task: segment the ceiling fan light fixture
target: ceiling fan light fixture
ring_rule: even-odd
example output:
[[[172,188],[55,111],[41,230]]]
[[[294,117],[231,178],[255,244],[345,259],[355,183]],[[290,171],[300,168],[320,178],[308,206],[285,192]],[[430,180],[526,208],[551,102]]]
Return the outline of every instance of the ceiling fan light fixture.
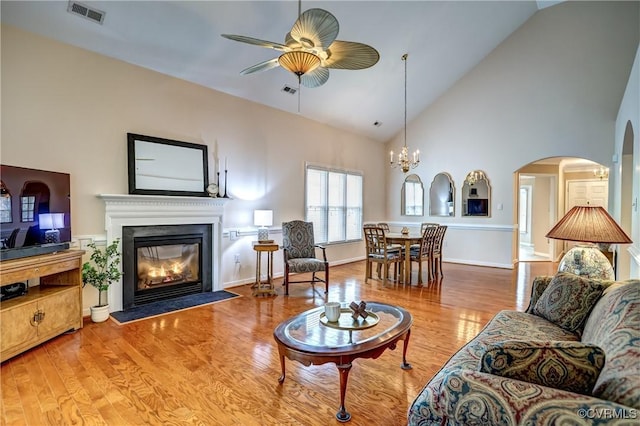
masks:
[[[313,54],[303,51],[293,51],[282,54],[278,59],[279,65],[291,72],[295,74],[299,77],[315,69],[320,65],[321,61],[319,57]]]

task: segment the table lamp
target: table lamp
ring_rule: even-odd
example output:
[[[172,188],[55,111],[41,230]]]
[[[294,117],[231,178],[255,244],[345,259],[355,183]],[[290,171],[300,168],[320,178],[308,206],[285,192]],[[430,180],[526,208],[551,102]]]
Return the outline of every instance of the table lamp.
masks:
[[[273,210],[254,210],[254,225],[259,226],[258,233],[258,242],[265,242],[269,241],[268,227],[273,225]]]
[[[38,217],[39,223],[39,227],[41,230],[45,229],[45,243],[60,243],[60,237],[59,228],[64,228],[64,213],[46,213],[44,214],[39,214]]]
[[[604,208],[597,206],[575,206],[546,234],[547,238],[570,241],[574,241],[580,243],[568,251],[561,260],[558,268],[558,272],[568,272],[585,277],[611,280],[615,279],[614,271],[610,262],[594,243],[619,244],[633,243],[630,238],[607,212]]]

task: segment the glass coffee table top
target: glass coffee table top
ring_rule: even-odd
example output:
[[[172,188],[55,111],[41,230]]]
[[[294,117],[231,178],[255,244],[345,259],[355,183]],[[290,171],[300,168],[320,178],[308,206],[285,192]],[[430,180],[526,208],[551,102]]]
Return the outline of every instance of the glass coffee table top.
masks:
[[[405,310],[399,307],[376,302],[366,302],[366,311],[372,314],[366,319],[360,318],[354,321],[347,303],[341,303],[341,317],[337,323],[329,323],[324,315],[324,307],[319,307],[302,313],[286,321],[276,328],[274,335],[287,346],[300,350],[305,350],[317,353],[334,353],[341,350],[348,350],[354,347],[365,346],[393,338],[397,334],[405,332],[412,322],[411,315]]]

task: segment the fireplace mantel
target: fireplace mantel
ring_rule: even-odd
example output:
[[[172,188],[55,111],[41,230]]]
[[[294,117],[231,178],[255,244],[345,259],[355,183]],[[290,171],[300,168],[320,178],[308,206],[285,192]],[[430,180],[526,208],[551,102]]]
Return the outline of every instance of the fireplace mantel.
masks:
[[[229,199],[224,198],[144,195],[109,194],[101,194],[97,196],[105,202],[105,228],[107,236],[107,245],[117,238],[122,239],[122,228],[128,226],[199,224],[212,224],[212,291],[222,290],[220,267],[222,255],[221,248],[222,229],[224,206]],[[121,311],[123,304],[122,296],[123,292],[122,279],[111,285],[108,292],[110,312]]]

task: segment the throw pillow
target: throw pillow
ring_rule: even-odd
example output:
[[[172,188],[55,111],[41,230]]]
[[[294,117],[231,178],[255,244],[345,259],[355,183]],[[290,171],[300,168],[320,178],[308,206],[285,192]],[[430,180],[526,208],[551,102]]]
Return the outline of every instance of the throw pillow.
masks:
[[[583,394],[590,394],[594,387],[605,361],[604,351],[596,345],[568,341],[530,342],[513,340],[493,344],[488,346],[481,359],[480,371],[527,382]]]
[[[549,284],[553,276],[537,276],[533,279],[529,305],[525,312],[532,314],[535,306],[540,297]]]
[[[576,333],[581,333],[585,320],[605,289],[605,285],[597,279],[590,279],[569,273],[561,272],[555,275],[534,306],[533,314],[540,316],[568,331]]]

